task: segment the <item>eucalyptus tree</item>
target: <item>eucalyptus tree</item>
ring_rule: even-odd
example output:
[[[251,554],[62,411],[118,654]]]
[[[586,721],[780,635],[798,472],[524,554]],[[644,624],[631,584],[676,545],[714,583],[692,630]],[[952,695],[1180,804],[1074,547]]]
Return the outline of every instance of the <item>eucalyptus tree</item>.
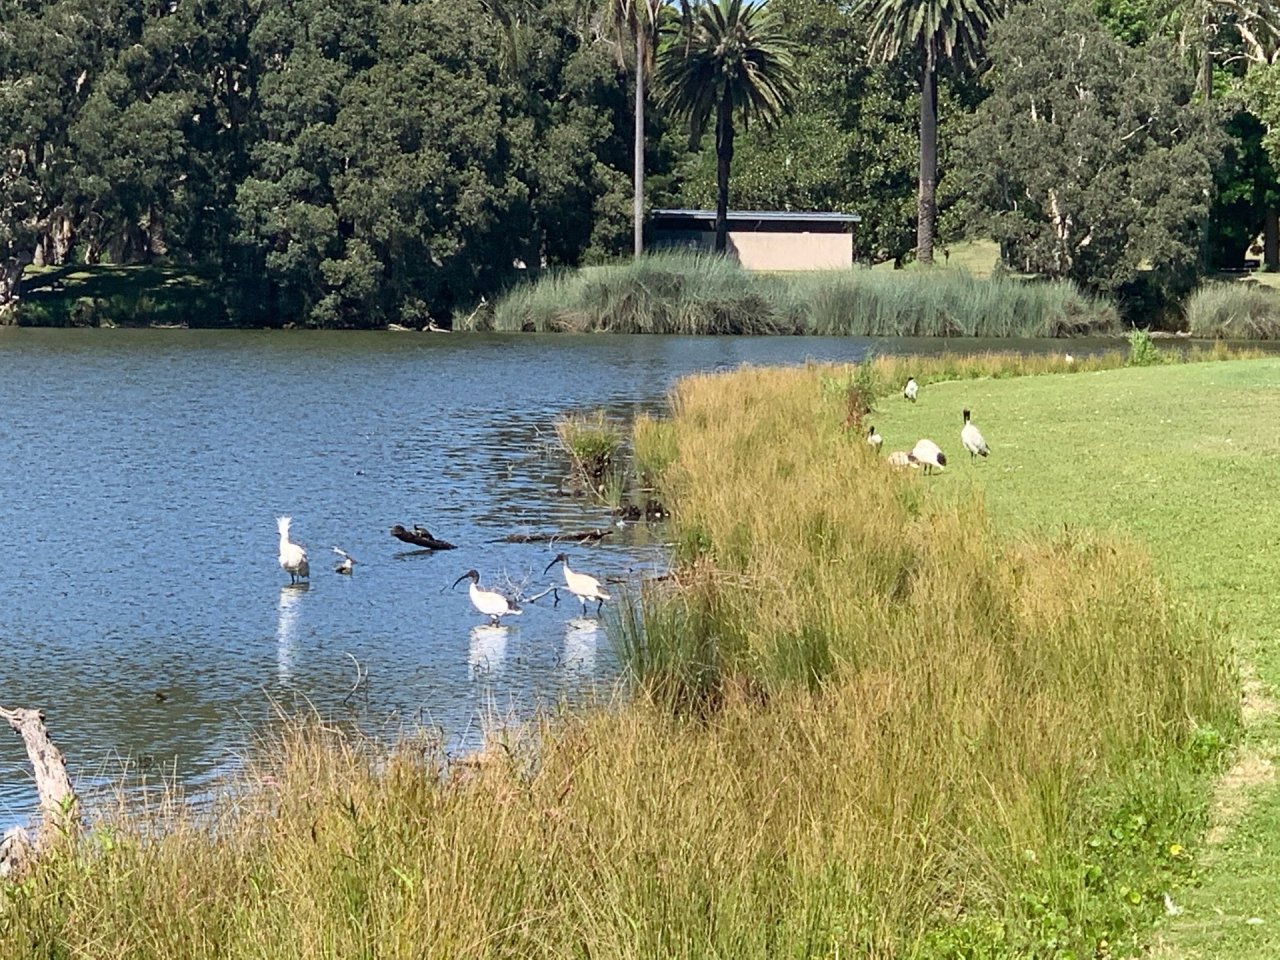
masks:
[[[991,38],[990,94],[978,108],[957,156],[972,223],[984,226],[1021,271],[1074,281],[1095,290],[1122,295],[1144,277],[1166,296],[1184,291],[1199,267],[1199,226],[1206,217],[1224,137],[1210,108],[1193,100],[1192,78],[1166,45],[1156,41],[1134,49],[1118,41],[1083,7],[1054,0],[1031,0],[999,24]]]
[[[920,57],[920,90],[919,176],[917,210],[917,261],[923,264],[932,264],[937,218],[937,144],[938,140],[937,73],[942,61],[975,67],[982,58],[985,36],[1002,12],[1005,0],[858,0],[859,8],[870,15],[871,29],[869,44],[871,54],[889,62],[905,52],[913,52]]]
[[[727,217],[729,178],[734,150],[735,122],[738,118],[746,129],[753,119],[766,126],[775,125],[788,109],[798,83],[791,40],[784,34],[780,20],[771,13],[764,0],[757,4],[735,0],[720,0],[698,6],[672,39],[660,49],[656,77],[664,89],[659,102],[676,116],[688,119],[692,137],[699,140],[714,116],[717,166],[716,252],[724,252],[727,245]]]

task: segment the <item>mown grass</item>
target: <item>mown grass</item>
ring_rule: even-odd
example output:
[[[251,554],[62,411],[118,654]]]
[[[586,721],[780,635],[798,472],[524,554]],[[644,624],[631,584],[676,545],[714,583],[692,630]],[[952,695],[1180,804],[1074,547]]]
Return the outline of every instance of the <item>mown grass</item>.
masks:
[[[489,313],[472,315],[470,325],[502,331],[704,334],[809,334],[824,335],[1041,337],[1110,332],[1118,327],[1118,315],[1113,304],[1085,294],[1069,283],[1034,283],[1008,278],[981,279],[962,269],[886,273],[857,269],[783,276],[751,273],[725,257],[669,252],[613,265],[552,273],[508,291]]]
[[[1216,282],[1203,285],[1187,299],[1186,312],[1188,328],[1192,336],[1206,338],[1271,340],[1280,338],[1280,293],[1268,286],[1254,284]]]
[[[1280,610],[1273,601],[1280,561],[1265,495],[1280,464],[1280,439],[1273,426],[1280,414],[1280,361],[1265,359],[1242,362],[1183,364],[1065,376],[971,380],[931,385],[914,408],[895,396],[882,400],[875,421],[888,446],[908,444],[921,435],[932,436],[959,461],[928,485],[939,495],[965,497],[979,491],[999,528],[1039,536],[1084,526],[1144,542],[1172,592],[1224,625],[1234,650],[1265,692],[1280,686]],[[1230,775],[1223,779],[1215,804],[1218,845],[1186,844],[1197,865],[1197,882],[1172,895],[1181,914],[1161,918],[1156,955],[1165,960],[1235,958],[1262,960],[1280,956],[1280,902],[1273,879],[1280,868],[1280,795],[1273,772],[1280,761],[1280,729],[1273,709],[1254,691],[1247,705],[1252,718]],[[969,406],[993,449],[990,460],[971,464],[959,449],[960,410]]]
[[[15,317],[19,324],[34,326],[126,326],[167,325],[220,326],[226,323],[226,311],[210,278],[188,269],[154,265],[69,265],[55,268],[28,268],[23,281],[23,296]]]

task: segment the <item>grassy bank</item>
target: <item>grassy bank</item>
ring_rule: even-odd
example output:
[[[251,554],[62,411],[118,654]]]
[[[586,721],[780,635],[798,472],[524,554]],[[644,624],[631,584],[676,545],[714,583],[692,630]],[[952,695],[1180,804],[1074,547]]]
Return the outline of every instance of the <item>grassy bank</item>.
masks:
[[[207,326],[225,325],[225,309],[211,280],[188,269],[155,265],[70,265],[56,268],[29,268],[24,276],[23,295],[15,319],[21,325],[58,327],[176,325]]]
[[[696,254],[664,253],[621,264],[547,274],[535,282],[517,286],[496,302],[492,313],[477,313],[467,320],[473,328],[508,331],[709,334],[811,334],[820,335],[1037,337],[1110,332],[1118,327],[1117,311],[1110,303],[1085,295],[1069,283],[1033,283],[1007,278],[980,279],[963,270],[881,272],[856,269],[793,275],[763,275],[742,270],[733,260]]]
[[[982,475],[958,463],[936,479],[893,473],[842,426],[846,411],[830,370],[816,368],[694,378],[681,384],[670,429],[646,422],[639,447],[678,513],[679,585],[651,590],[624,620],[638,672],[637,696],[583,714],[551,718],[477,769],[450,767],[430,741],[406,742],[392,756],[340,731],[304,726],[262,749],[245,793],[204,817],[180,809],[156,824],[135,814],[44,864],[22,884],[0,887],[0,955],[158,957],[993,957],[1125,955],[1169,892],[1181,900],[1205,814],[1205,774],[1235,721],[1236,691],[1218,632],[1163,587],[1141,550],[1123,536],[1049,530],[1012,538],[999,533],[972,489]],[[1001,469],[1040,499],[1025,519],[1003,499],[994,511],[1001,529],[1049,517],[1062,483],[1102,511],[1121,460],[1094,446],[1085,476],[1073,457],[1043,458],[1034,442],[1063,411],[1103,409],[1102,422],[1132,416],[1152,433],[1188,385],[1165,389],[1160,375],[1241,365],[1210,365],[926,384],[919,404],[880,399],[886,437],[946,427],[962,391],[975,391]],[[997,418],[989,389],[1060,383]],[[1182,447],[1127,434],[1129,459],[1179,458]],[[1097,386],[1133,379],[1146,402],[1120,402]]]
[[[903,445],[919,435],[933,436],[956,461],[932,486],[960,497],[980,492],[999,527],[1037,535],[1084,526],[1135,538],[1147,545],[1172,591],[1224,625],[1232,645],[1253,678],[1245,685],[1246,734],[1215,794],[1210,839],[1186,847],[1198,862],[1198,882],[1173,896],[1181,914],[1162,917],[1154,955],[1168,960],[1234,958],[1262,960],[1280,955],[1280,902],[1273,879],[1280,870],[1280,795],[1273,772],[1280,757],[1280,730],[1267,694],[1280,684],[1280,615],[1272,599],[1280,570],[1274,526],[1262,504],[1280,461],[1280,442],[1272,426],[1280,413],[1280,363],[1270,359],[1092,373],[1083,378],[1054,376],[935,384],[923,391],[917,406],[884,400],[874,419],[887,445]],[[993,448],[991,460],[970,464],[959,446],[960,409],[969,406]]]

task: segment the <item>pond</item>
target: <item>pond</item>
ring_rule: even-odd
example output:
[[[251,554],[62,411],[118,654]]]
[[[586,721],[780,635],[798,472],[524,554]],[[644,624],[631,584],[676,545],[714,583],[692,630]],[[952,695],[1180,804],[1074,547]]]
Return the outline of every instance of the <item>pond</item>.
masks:
[[[554,448],[554,420],[566,410],[655,408],[675,380],[688,372],[756,364],[859,359],[868,352],[1063,348],[1063,342],[879,341],[850,338],[719,338],[132,330],[57,331],[4,328],[0,330],[0,478],[0,527],[10,548],[0,588],[0,706],[40,706],[81,790],[90,794],[145,778],[170,778],[197,797],[238,765],[253,731],[281,710],[351,717],[375,732],[421,723],[440,729],[454,752],[478,745],[483,717],[525,716],[535,705],[573,697],[616,676],[605,616],[585,615],[569,597],[557,607],[541,600],[500,630],[488,627],[455,579],[474,566],[487,583],[520,585],[527,596],[560,578],[558,568],[542,575],[554,548],[493,542],[509,533],[552,532],[614,523],[605,507],[559,495],[565,464]],[[569,549],[574,567],[602,576],[635,576],[665,564],[661,527],[642,523],[620,527],[603,544]],[[20,740],[0,735],[0,824],[27,820],[36,800]],[[294,537],[311,553],[310,587],[296,590],[277,564],[276,516],[292,515]],[[388,535],[394,523],[424,525],[459,549],[432,554],[415,550]],[[335,544],[358,558],[353,577],[335,575]],[[1115,341],[1070,342],[1075,353],[1115,346]]]

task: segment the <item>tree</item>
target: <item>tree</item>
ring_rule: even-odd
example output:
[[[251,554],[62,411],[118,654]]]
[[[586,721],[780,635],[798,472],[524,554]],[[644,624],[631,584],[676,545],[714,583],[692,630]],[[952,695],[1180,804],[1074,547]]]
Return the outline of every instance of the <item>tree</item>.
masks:
[[[895,59],[904,51],[915,50],[920,58],[920,121],[917,220],[917,261],[923,264],[932,264],[937,225],[937,144],[938,140],[937,75],[941,60],[973,66],[978,62],[986,34],[996,20],[1003,5],[1003,0],[861,0],[861,7],[869,12],[872,26],[869,45],[872,53],[887,61]]]
[[[645,77],[652,69],[657,26],[662,9],[662,0],[609,0],[609,9],[613,31],[619,39],[628,38],[634,45],[634,62],[633,67],[635,79],[633,116],[634,124],[633,157],[633,253],[638,258],[643,252],[645,157]],[[623,44],[618,43],[619,62],[624,63]]]
[[[700,138],[714,115],[717,165],[716,252],[724,252],[727,245],[727,215],[729,178],[734,149],[735,117],[740,118],[745,129],[753,118],[765,126],[774,126],[786,111],[797,85],[791,41],[783,35],[778,21],[763,2],[757,5],[741,0],[720,0],[697,7],[692,18],[660,52],[656,79],[665,87],[660,103],[678,117],[687,118],[693,139]]]
[[[1091,13],[1058,0],[1033,0],[993,30],[989,46],[991,94],[976,110],[973,127],[961,148],[961,168],[973,212],[970,221],[984,226],[1022,270],[1057,278],[1070,278],[1094,289],[1115,293],[1145,274],[1167,294],[1193,279],[1198,265],[1200,225],[1206,217],[1224,137],[1206,105],[1192,102],[1192,79],[1161,46],[1133,49],[1112,38]]]

